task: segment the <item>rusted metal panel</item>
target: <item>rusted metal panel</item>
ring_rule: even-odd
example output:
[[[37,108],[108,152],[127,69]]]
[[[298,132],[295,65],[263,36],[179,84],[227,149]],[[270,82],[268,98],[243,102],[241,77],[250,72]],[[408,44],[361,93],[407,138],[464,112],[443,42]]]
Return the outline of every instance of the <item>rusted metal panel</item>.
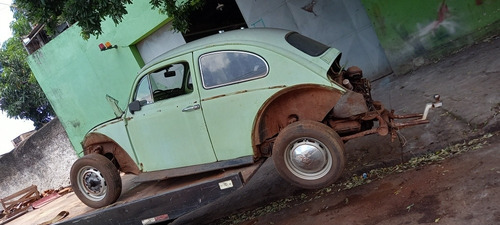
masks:
[[[356,132],[361,130],[361,123],[357,121],[354,121],[344,120],[342,121],[334,121],[330,123],[330,125],[337,133],[341,134],[345,133],[349,133]]]
[[[102,134],[96,133],[91,133],[93,134],[87,135],[82,145],[84,149],[84,153],[85,155],[93,153],[103,154],[101,155],[111,154],[118,163],[121,171],[125,173],[139,174],[141,172],[139,168],[128,153],[123,149],[116,143],[108,137]]]
[[[156,180],[162,180],[170,178],[179,177],[188,175],[193,174],[198,174],[203,172],[207,172],[221,169],[225,169],[239,166],[250,165],[254,163],[253,156],[246,156],[248,157],[243,157],[231,160],[221,161],[205,164],[186,167],[169,169],[157,171],[147,172],[142,173],[137,177],[136,182],[144,182]]]
[[[256,121],[256,125],[253,133],[253,137],[254,148],[277,134],[282,129],[289,124],[298,120],[305,120],[322,121],[341,97],[342,93],[338,90],[325,86],[310,84],[300,85],[287,88],[277,93],[268,100],[259,111]],[[258,148],[253,150],[260,155]]]
[[[338,118],[346,118],[368,112],[369,110],[365,102],[365,99],[362,94],[351,91],[347,91],[339,100],[335,106],[334,109],[334,116]]]
[[[263,88],[258,88],[250,90],[244,90],[238,91],[231,93],[227,94],[223,94],[210,97],[201,99],[202,102],[207,101],[208,101],[223,97],[235,95],[246,93],[256,91],[267,89],[285,88],[287,86],[283,85],[278,85],[280,86],[275,86]]]
[[[351,135],[342,137],[341,136],[341,140],[345,142],[349,140],[350,140],[361,137],[368,135],[377,133],[377,129],[372,129],[364,131]]]
[[[392,118],[397,119],[403,119],[416,118],[420,118],[424,115],[420,113],[412,114],[398,115],[394,115],[392,112]]]

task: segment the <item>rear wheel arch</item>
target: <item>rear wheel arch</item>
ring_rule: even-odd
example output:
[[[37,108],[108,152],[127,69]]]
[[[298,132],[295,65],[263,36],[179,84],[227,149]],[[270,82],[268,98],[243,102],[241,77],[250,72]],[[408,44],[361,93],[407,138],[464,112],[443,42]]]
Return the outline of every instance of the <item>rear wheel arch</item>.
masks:
[[[272,147],[272,143],[267,140],[275,138],[280,131],[290,124],[299,120],[322,121],[337,103],[342,96],[342,92],[336,89],[322,85],[312,84],[304,84],[286,88],[273,95],[266,101],[258,112],[255,121],[252,136],[252,141],[255,155],[259,157],[262,155],[270,155]]]
[[[87,135],[82,143],[82,146],[84,150],[84,155],[95,153],[103,155],[115,164],[116,167],[121,171],[125,173],[139,174],[141,172],[139,168],[135,162],[127,152],[119,145],[112,139],[105,135],[98,133],[91,133]]]

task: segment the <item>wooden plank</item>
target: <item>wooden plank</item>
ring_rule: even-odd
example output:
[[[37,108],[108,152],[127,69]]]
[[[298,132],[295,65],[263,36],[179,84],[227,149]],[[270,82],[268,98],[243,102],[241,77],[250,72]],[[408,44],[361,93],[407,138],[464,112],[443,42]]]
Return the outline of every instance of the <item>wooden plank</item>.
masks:
[[[19,213],[26,211],[30,206],[29,202],[36,200],[40,198],[38,190],[36,185],[33,185],[29,187],[15,193],[6,197],[7,198],[0,199],[0,201],[4,209],[4,211],[7,217],[11,217]],[[19,206],[23,204],[27,204],[22,207],[20,207]],[[20,208],[15,209],[15,207],[19,207]]]
[[[7,208],[3,200],[1,198],[0,201],[1,205],[2,203],[2,207],[4,210],[7,209]]]
[[[0,220],[0,225],[7,224],[13,220],[14,220],[26,214],[27,212],[28,214],[28,210],[26,210],[22,212],[7,218],[5,218],[5,217]],[[25,222],[24,224],[26,224]]]
[[[37,187],[36,185],[33,185],[31,186],[19,191],[4,198],[0,199],[2,202],[6,202],[10,200],[18,197],[23,194],[32,190],[33,189],[37,192],[38,192]]]
[[[96,210],[89,207],[82,203],[73,192],[62,196],[49,203],[43,207],[34,210],[27,213],[8,224],[8,225],[13,224],[11,225],[17,224],[21,225],[28,224],[39,224],[45,221],[51,220],[62,211],[68,211],[69,215],[64,219],[69,219]]]
[[[39,198],[39,196],[33,196],[31,197],[23,197],[17,200],[12,200],[8,202],[4,203],[7,205],[11,205],[8,207],[15,205],[20,204],[18,203],[26,202],[31,200],[35,200]],[[33,194],[32,192],[31,194]]]

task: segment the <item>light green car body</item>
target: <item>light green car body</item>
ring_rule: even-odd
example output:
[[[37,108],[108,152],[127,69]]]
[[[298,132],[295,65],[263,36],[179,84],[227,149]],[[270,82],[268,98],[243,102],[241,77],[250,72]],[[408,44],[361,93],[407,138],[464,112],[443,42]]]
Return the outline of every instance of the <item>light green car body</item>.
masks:
[[[129,109],[121,111],[115,106],[117,118],[93,128],[82,143],[86,155],[96,151],[95,146],[105,138],[107,142],[111,142],[129,155],[117,157],[117,150],[104,150],[113,153],[122,167],[125,159],[134,161],[135,165],[128,165],[128,169],[120,168],[126,172],[149,172],[229,161],[243,158],[243,164],[251,163],[259,157],[255,150],[256,144],[254,140],[256,124],[265,105],[277,95],[297,86],[304,85],[315,85],[343,93],[345,89],[327,78],[327,73],[332,64],[340,57],[340,52],[332,47],[317,56],[311,56],[296,48],[284,39],[291,31],[272,29],[247,29],[218,34],[183,45],[160,56],[143,68],[139,73],[131,89],[129,103],[133,102],[141,78],[168,65],[182,62],[188,67],[193,88],[187,93],[174,97],[141,106],[139,110],[133,112]],[[213,88],[204,88],[200,70],[200,57],[206,54],[221,51],[247,52],[259,56],[267,63],[268,73],[263,76]]]

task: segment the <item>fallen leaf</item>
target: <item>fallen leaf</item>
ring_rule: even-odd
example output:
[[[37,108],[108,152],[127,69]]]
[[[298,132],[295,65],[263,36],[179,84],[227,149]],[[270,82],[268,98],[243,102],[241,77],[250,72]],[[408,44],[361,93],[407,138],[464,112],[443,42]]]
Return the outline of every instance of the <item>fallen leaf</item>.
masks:
[[[406,208],[408,211],[409,212],[414,205],[415,204],[412,204],[406,207]]]

